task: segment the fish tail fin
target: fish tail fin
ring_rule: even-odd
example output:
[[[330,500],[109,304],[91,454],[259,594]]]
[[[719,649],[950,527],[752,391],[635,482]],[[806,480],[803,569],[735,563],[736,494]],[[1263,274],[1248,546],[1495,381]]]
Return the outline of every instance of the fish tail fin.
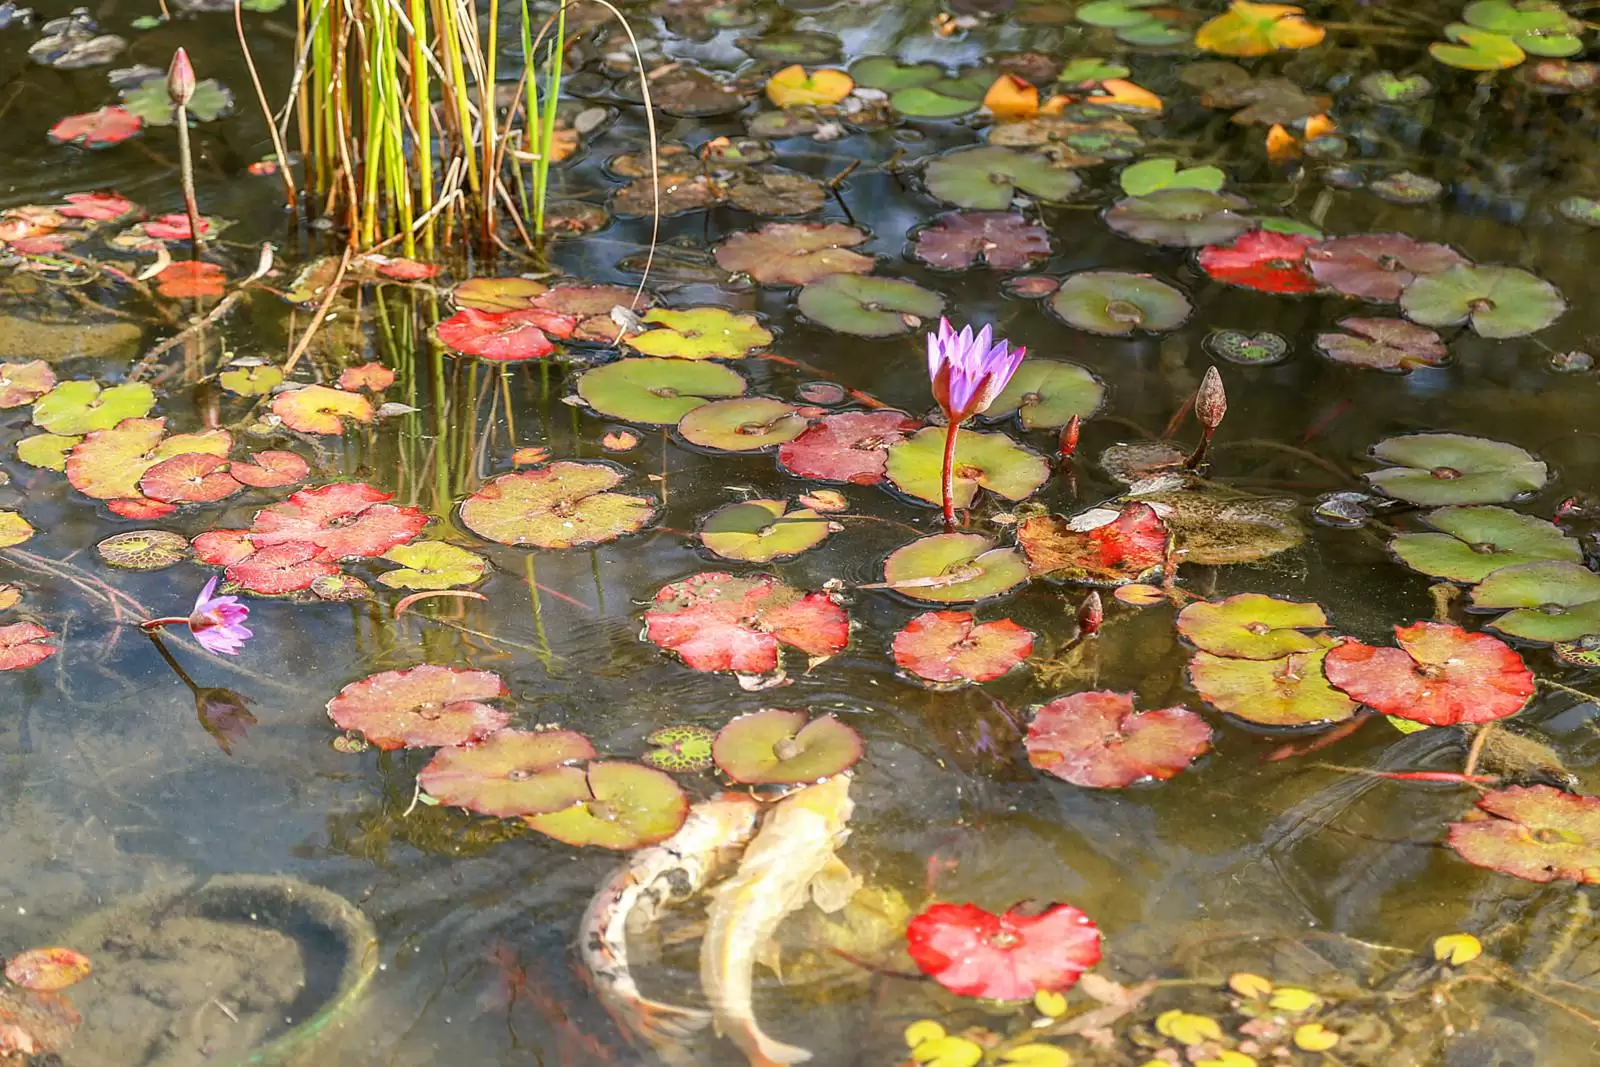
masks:
[[[747,1046],[741,1045],[749,1063],[749,1067],[789,1067],[811,1060],[813,1055],[810,1050],[778,1041],[760,1032],[750,1035],[755,1039]]]
[[[679,1006],[642,998],[625,1011],[626,1018],[620,1020],[624,1028],[655,1047],[671,1045],[691,1039],[709,1025],[712,1017],[710,1012],[700,1009]]]

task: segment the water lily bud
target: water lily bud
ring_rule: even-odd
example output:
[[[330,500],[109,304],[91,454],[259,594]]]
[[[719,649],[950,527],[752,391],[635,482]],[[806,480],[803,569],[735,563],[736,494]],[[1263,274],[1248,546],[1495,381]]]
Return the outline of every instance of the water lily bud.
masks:
[[[1227,411],[1227,398],[1219,372],[1213,365],[1206,371],[1196,395],[1194,407],[1197,418],[1208,431],[1214,431],[1222,421]]]
[[[1077,618],[1081,636],[1088,637],[1096,635],[1100,631],[1104,616],[1102,601],[1098,591],[1092,591],[1083,601],[1078,609]]]
[[[170,101],[177,107],[186,107],[192,98],[196,88],[195,74],[185,49],[180,47],[176,50],[167,75],[167,87]]]
[[[1068,460],[1075,454],[1079,441],[1081,425],[1081,418],[1074,414],[1061,432],[1059,439],[1059,455],[1062,461]]]

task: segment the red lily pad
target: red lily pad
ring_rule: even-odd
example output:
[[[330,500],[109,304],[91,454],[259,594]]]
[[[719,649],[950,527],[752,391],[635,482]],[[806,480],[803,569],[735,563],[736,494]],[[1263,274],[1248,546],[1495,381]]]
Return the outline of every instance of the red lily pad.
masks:
[[[889,448],[907,438],[922,426],[919,421],[898,410],[880,409],[866,412],[842,412],[825,416],[815,421],[797,437],[780,445],[778,463],[797,477],[863,485],[877,484],[885,478]]]
[[[1200,651],[1192,657],[1189,667],[1190,681],[1204,699],[1222,711],[1250,723],[1273,727],[1291,727],[1342,721],[1351,718],[1360,706],[1329,684],[1323,670],[1324,649],[1311,652],[1298,652],[1273,660],[1253,660],[1226,658]]]
[[[0,671],[11,671],[29,668],[52,656],[59,650],[57,646],[42,643],[53,636],[48,630],[37,624],[29,622],[19,622],[0,627]]]
[[[850,769],[863,755],[862,740],[854,730],[830,714],[809,720],[805,712],[782,709],[768,709],[735,717],[717,735],[712,747],[715,765],[737,783],[755,785],[813,783]]]
[[[98,221],[110,221],[122,218],[139,210],[137,204],[109,190],[66,194],[64,205],[56,209],[63,216]]]
[[[739,577],[720,572],[703,572],[661,588],[645,615],[646,639],[679,656],[688,668],[703,671],[731,671],[758,676],[778,669],[780,645],[792,646],[812,657],[835,655],[847,646],[850,625],[846,612],[824,592],[805,592],[786,585],[770,575]]]
[[[56,144],[74,144],[90,149],[106,148],[122,142],[139,133],[143,125],[142,119],[121,107],[109,106],[90,112],[68,116],[57,122],[48,132],[49,139]]]
[[[157,216],[142,225],[143,234],[147,238],[159,241],[187,241],[192,239],[191,223],[187,215],[174,213]],[[210,234],[213,228],[211,221],[202,216],[199,220],[200,226],[200,236],[204,238]]]
[[[39,359],[26,362],[0,363],[0,409],[16,408],[30,404],[50,391],[56,385],[56,377],[48,364]]]
[[[540,310],[575,319],[577,324],[570,334],[573,340],[611,345],[621,331],[611,316],[613,308],[622,307],[641,314],[654,304],[654,297],[648,292],[640,294],[635,288],[621,285],[568,283],[555,286],[529,300],[529,305]]]
[[[914,618],[893,639],[893,656],[898,666],[923,680],[936,683],[988,682],[1007,674],[1031,654],[1036,634],[1007,618],[978,624],[971,613],[963,611],[929,611]]]
[[[380,363],[373,361],[354,367],[348,368],[341,373],[337,383],[339,389],[351,392],[362,390],[373,392],[381,392],[394,384],[396,377],[394,372]]]
[[[263,547],[293,542],[315,545],[326,559],[371,558],[413,539],[426,525],[429,517],[414,507],[387,503],[393,495],[357,481],[295,491],[284,501],[258,512],[250,532],[254,544]]]
[[[88,496],[103,500],[140,499],[143,495],[139,482],[149,470],[163,461],[183,455],[204,454],[220,460],[231,449],[232,439],[228,431],[218,430],[164,437],[164,419],[123,419],[112,429],[92,432],[74,447],[66,462],[66,472],[73,487]]]
[[[1324,332],[1316,336],[1316,347],[1326,358],[1349,365],[1404,374],[1417,367],[1438,367],[1449,361],[1448,349],[1437,331],[1398,319],[1351,316],[1339,320],[1336,325],[1348,333]]]
[[[1332,238],[1307,248],[1305,257],[1312,275],[1318,282],[1348,296],[1378,302],[1394,303],[1417,276],[1438,273],[1467,260],[1448,245],[1421,241],[1400,233],[1370,233]]]
[[[245,591],[267,596],[280,596],[310,588],[317,579],[339,574],[338,564],[323,557],[317,546],[298,542],[288,542],[257,550],[226,567],[225,576],[227,581]]]
[[[304,434],[337,435],[344,433],[346,420],[364,424],[371,423],[376,413],[368,398],[360,394],[318,385],[310,385],[280,393],[273,398],[271,410],[290,429]]]
[[[174,262],[163,269],[155,278],[155,288],[160,295],[172,299],[216,299],[221,297],[225,292],[226,275],[222,268],[212,263],[185,260]]]
[[[1082,531],[1073,529],[1068,519],[1053,515],[1034,516],[1020,525],[1016,535],[1033,575],[1098,585],[1120,585],[1139,580],[1164,566],[1170,534],[1159,516],[1148,504],[1134,503],[1125,506],[1113,521]]]
[[[1080,910],[1065,904],[1054,904],[1038,914],[1026,914],[1017,908],[997,916],[972,904],[935,903],[910,920],[906,930],[907,950],[921,971],[957,995],[1003,1001],[1027,1000],[1041,991],[1062,991],[1075,985],[1082,973],[1101,961],[1099,928]]]
[[[578,321],[570,316],[535,308],[488,313],[468,306],[437,325],[435,332],[440,342],[454,351],[496,362],[510,362],[543,358],[556,350],[547,333],[562,338],[571,336]]]
[[[140,478],[139,488],[145,497],[161,502],[174,504],[215,502],[239,492],[244,486],[229,472],[230,462],[222,456],[199,453],[187,453],[161,461],[148,468]]]
[[[914,258],[935,268],[946,270],[962,270],[981,264],[998,271],[1024,270],[1048,259],[1051,253],[1048,231],[1019,214],[998,211],[945,212],[915,236],[913,247]]]
[[[1380,648],[1350,639],[1329,651],[1323,667],[1329,681],[1354,699],[1387,715],[1435,726],[1486,722],[1510,716],[1521,710],[1535,690],[1534,677],[1516,651],[1492,635],[1469,632],[1453,624],[1422,621],[1394,628],[1399,648]]]
[[[573,781],[582,799],[559,811],[524,817],[528,826],[561,842],[578,847],[591,846],[619,850],[639,848],[665,840],[680,829],[688,816],[689,798],[669,774],[631,762],[608,761],[591,763],[586,769],[564,768],[544,773]]]
[[[1134,711],[1134,694],[1095,690],[1061,697],[1037,709],[1024,742],[1031,765],[1071,784],[1089,788],[1121,788],[1142,780],[1173,778],[1209,748],[1212,731],[1203,718],[1181,706],[1145,712]]]
[[[228,471],[235,480],[249,487],[261,489],[285,487],[302,481],[310,474],[310,467],[307,461],[296,453],[280,450],[266,450],[249,454],[248,462],[233,462]]]
[[[479,741],[506,726],[510,714],[482,702],[505,697],[510,693],[500,676],[492,672],[429,664],[409,668],[382,672],[345,686],[328,704],[328,714],[338,728],[360,732],[368,742],[385,751],[406,747],[453,746]]]
[[[655,514],[655,502],[649,497],[610,492],[628,473],[613,464],[560,461],[537,468],[509,473],[493,479],[461,504],[460,515],[463,525],[480,536],[498,543],[552,549],[604,543],[641,529]]]
[[[1188,605],[1176,616],[1177,631],[1198,649],[1221,657],[1260,660],[1277,659],[1294,652],[1313,652],[1326,646],[1324,642],[1303,630],[1324,628],[1329,624],[1322,608],[1315,603],[1290,601],[1255,593],[1243,593],[1215,602],[1196,602]]]
[[[442,802],[487,815],[499,817],[527,816],[560,810],[588,797],[580,776],[575,792],[569,776],[554,776],[543,773],[568,764],[594,759],[598,755],[590,742],[579,733],[558,730],[530,732],[506,729],[470,746],[442,748],[419,774],[419,785],[430,796]]]
[[[249,530],[214,530],[203,532],[192,539],[191,548],[197,561],[207,565],[225,567],[243,561],[256,551],[256,546],[250,539]]]
[[[147,498],[140,498],[117,499],[108,501],[106,507],[113,514],[123,518],[144,521],[162,518],[172,514],[177,510],[175,505],[154,501]]]
[[[5,962],[5,975],[8,980],[21,987],[37,993],[53,993],[71,987],[89,976],[93,969],[91,959],[72,949],[63,947],[48,947],[28,950],[18,953]]]
[[[1463,821],[1450,824],[1447,843],[1468,863],[1536,882],[1563,880],[1589,884],[1600,883],[1600,798],[1570,794],[1547,785],[1509,788],[1488,793],[1477,801],[1477,810],[1470,812]]]
[[[1318,290],[1319,284],[1311,274],[1305,262],[1306,250],[1316,243],[1314,238],[1298,234],[1286,234],[1265,230],[1252,230],[1241,235],[1228,245],[1208,245],[1200,250],[1197,257],[1199,266],[1213,279],[1229,284],[1271,293],[1310,293]]]

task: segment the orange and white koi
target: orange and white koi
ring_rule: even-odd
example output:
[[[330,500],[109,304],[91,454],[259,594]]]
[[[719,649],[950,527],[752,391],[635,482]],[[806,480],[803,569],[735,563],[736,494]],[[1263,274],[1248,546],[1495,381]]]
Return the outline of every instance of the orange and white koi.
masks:
[[[760,816],[760,805],[750,796],[726,793],[694,805],[679,832],[661,843],[638,852],[604,884],[591,901],[580,924],[580,954],[601,1001],[628,1039],[646,1042],[669,1064],[691,1063],[683,1045],[712,1020],[706,1010],[664,1003],[643,997],[631,971],[627,947],[627,931],[632,924],[649,925],[667,904],[685,900],[704,887],[753,838]]]
[[[702,945],[701,981],[719,1031],[742,1050],[752,1067],[781,1067],[811,1060],[811,1051],[777,1041],[763,1032],[752,1013],[753,968],[761,952],[784,918],[803,905],[821,875],[837,873],[842,867],[834,853],[848,835],[847,824],[853,809],[849,774],[840,774],[821,784],[812,785],[780,801],[767,816],[740,863],[737,872],[713,891],[708,928]]]

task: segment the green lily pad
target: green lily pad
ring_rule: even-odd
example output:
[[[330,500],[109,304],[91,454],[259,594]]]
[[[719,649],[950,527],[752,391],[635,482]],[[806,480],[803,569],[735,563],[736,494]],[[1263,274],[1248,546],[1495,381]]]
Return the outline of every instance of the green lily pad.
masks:
[[[461,523],[483,538],[503,544],[552,549],[604,543],[640,529],[655,515],[655,502],[648,497],[608,492],[629,473],[611,464],[558,461],[541,467],[502,475],[486,484],[460,505]]]
[[[155,395],[151,387],[143,383],[128,383],[102,389],[98,382],[87,380],[69,380],[60,382],[49,392],[36,401],[32,410],[32,422],[50,433],[64,436],[79,435],[112,428],[125,418],[143,418],[155,405]]]
[[[1548,467],[1522,448],[1506,443],[1449,433],[1420,433],[1389,438],[1372,447],[1372,457],[1396,465],[1363,475],[1375,487],[1389,496],[1426,506],[1500,503],[1539,489],[1547,482]]]
[[[1537,56],[1559,58],[1575,55],[1583,50],[1581,35],[1584,29],[1582,22],[1568,15],[1556,4],[1531,3],[1514,4],[1507,0],[1477,0],[1466,7],[1461,16],[1468,26],[1509,37],[1513,43],[1526,52]]]
[[[1168,157],[1158,157],[1143,160],[1124,169],[1119,176],[1119,183],[1126,196],[1139,197],[1163,189],[1194,189],[1215,192],[1220,190],[1226,179],[1225,172],[1214,166],[1199,166],[1180,169],[1178,160]]]
[[[562,810],[587,797],[581,773],[576,777],[545,774],[567,764],[591,760],[598,754],[588,740],[576,732],[554,730],[532,732],[504,729],[473,745],[441,748],[417,777],[422,790],[435,800],[482,814],[499,817],[517,817]]]
[[[756,785],[798,784],[815,782],[846,771],[862,758],[863,748],[860,736],[850,727],[830,714],[809,721],[805,712],[773,708],[735,717],[717,734],[712,751],[716,766],[737,783]]]
[[[438,541],[418,541],[388,549],[380,558],[401,564],[403,568],[379,574],[378,581],[386,587],[415,590],[441,590],[471,585],[482,579],[487,571],[488,563],[482,556],[446,542]]]
[[[1568,307],[1557,287],[1526,271],[1513,267],[1461,264],[1435,274],[1419,276],[1400,296],[1400,305],[1407,318],[1426,326],[1449,326],[1469,322],[1474,331],[1484,338],[1502,339],[1529,335],[1553,323]]]
[[[767,449],[795,438],[806,429],[809,421],[790,403],[765,397],[745,397],[711,402],[696,408],[681,419],[677,429],[686,441],[704,448],[733,452],[747,452]]]
[[[694,360],[717,359],[738,359],[771,343],[773,335],[753,315],[738,313],[719,307],[703,307],[683,310],[656,308],[642,316],[642,322],[662,327],[626,338],[626,345],[648,356]]]
[[[713,731],[696,725],[678,725],[656,730],[646,737],[646,743],[655,746],[641,758],[645,764],[664,771],[679,772],[697,772],[709,769],[713,764],[713,742],[716,735]]]
[[[873,338],[890,337],[920,329],[929,321],[938,317],[946,306],[943,296],[907,280],[874,276],[834,274],[805,285],[796,296],[796,307],[811,322],[838,332]]]
[[[1139,242],[1178,247],[1196,247],[1230,242],[1253,227],[1253,222],[1237,213],[1248,207],[1248,203],[1237,196],[1198,189],[1160,189],[1142,197],[1132,197],[1117,201],[1105,214],[1105,221],[1114,231]]]
[[[1221,711],[1248,722],[1271,727],[1292,727],[1344,721],[1354,716],[1361,706],[1329,683],[1323,669],[1327,648],[1306,652],[1296,652],[1277,659],[1255,660],[1220,657],[1204,651],[1195,653],[1189,665],[1189,678],[1202,697]]]
[[[1508,610],[1490,623],[1490,627],[1509,635],[1536,641],[1574,641],[1591,634],[1600,634],[1600,576],[1578,563],[1556,561],[1529,563],[1502,568],[1488,575],[1472,592],[1471,605],[1474,610]]]
[[[1451,43],[1435,42],[1429,46],[1429,53],[1438,61],[1455,68],[1476,71],[1493,71],[1515,67],[1526,59],[1525,51],[1509,36],[1477,28],[1461,23],[1450,23],[1443,30]]]
[[[1127,66],[1100,57],[1082,56],[1068,60],[1058,76],[1058,81],[1065,85],[1080,85],[1099,82],[1110,79],[1120,79],[1127,78],[1131,72]]]
[[[192,553],[187,539],[171,531],[155,529],[127,531],[113,535],[97,543],[95,547],[97,554],[109,565],[130,570],[149,571],[164,569],[191,557]]]
[[[1410,103],[1424,98],[1432,92],[1434,87],[1431,81],[1421,74],[1414,74],[1402,77],[1389,70],[1380,70],[1367,75],[1358,81],[1357,88],[1373,102],[1395,104]]]
[[[833,34],[811,30],[803,30],[757,36],[738,37],[735,44],[754,58],[807,65],[815,65],[833,62],[842,55],[843,45],[839,38]]]
[[[744,395],[747,383],[735,370],[718,364],[656,357],[634,357],[592,368],[579,376],[575,382],[578,395],[591,408],[601,415],[637,423],[657,425],[677,423],[692,410],[712,400]]]
[[[1083,181],[1074,171],[1056,166],[1048,156],[990,145],[958,149],[932,160],[924,170],[924,184],[931,195],[960,207],[980,210],[999,211],[1007,209],[1018,194],[1028,194],[1046,201],[1058,202],[1068,200],[1081,188]]]
[[[1024,361],[984,416],[988,420],[999,420],[1019,412],[1022,426],[1028,430],[1064,427],[1074,417],[1086,420],[1099,410],[1105,398],[1105,386],[1086,369],[1075,364],[1039,359]]]
[[[1130,272],[1093,270],[1080,272],[1067,277],[1049,301],[1050,310],[1063,321],[1075,328],[1106,336],[1127,336],[1140,329],[1153,333],[1174,329],[1185,323],[1192,311],[1192,304],[1181,290],[1150,275]]]
[[[176,109],[169,97],[166,74],[158,74],[122,91],[122,107],[150,126],[168,126],[176,123]],[[225,116],[232,111],[234,103],[232,92],[213,79],[207,78],[195,83],[192,97],[187,105],[187,113],[192,122],[210,122]]]
[[[1422,517],[1439,533],[1404,533],[1390,541],[1390,549],[1406,564],[1426,575],[1475,584],[1502,567],[1545,561],[1582,562],[1580,544],[1552,522],[1499,507],[1443,507]]]
[[[1203,343],[1206,350],[1216,357],[1238,364],[1259,366],[1275,364],[1289,358],[1289,341],[1282,336],[1268,331],[1249,332],[1234,330],[1218,329],[1208,334]]]
[[[544,773],[563,776],[576,782],[584,798],[559,811],[525,817],[525,822],[533,829],[568,845],[601,847],[616,850],[631,850],[662,841],[678,831],[687,817],[690,801],[676,781],[664,772],[638,764],[614,761],[591,762],[586,769],[564,768]]]
[[[1228,658],[1259,660],[1274,660],[1296,652],[1315,652],[1326,644],[1303,630],[1327,628],[1328,620],[1320,605],[1308,602],[1288,601],[1257,593],[1233,595],[1219,602],[1197,602],[1189,604],[1179,613],[1176,622],[1179,633],[1202,651]]]
[[[808,508],[789,509],[785,500],[755,499],[727,505],[708,516],[700,532],[700,541],[717,556],[741,561],[763,563],[800,554],[821,543],[833,529],[826,516]]]
[[[930,83],[898,89],[890,93],[890,105],[902,115],[912,118],[939,120],[955,118],[977,111],[982,101],[983,89],[974,86],[969,80],[958,78],[941,78]]]
[[[877,55],[864,57],[851,64],[847,71],[857,86],[888,92],[927,85],[945,77],[944,69],[935,63],[927,62],[912,64],[903,64],[888,56]]]
[[[998,548],[992,540],[979,534],[952,533],[927,536],[896,549],[885,561],[885,586],[915,600],[950,604],[984,600],[1005,593],[1028,580],[1030,575],[1027,563],[1019,552],[1011,548]]]
[[[68,455],[81,440],[81,436],[69,436],[47,433],[43,433],[22,438],[17,442],[16,451],[19,460],[31,466],[61,472],[65,472]]]
[[[1003,434],[963,430],[958,433],[955,461],[954,500],[958,508],[970,508],[980,487],[1014,502],[1028,498],[1049,479],[1050,466],[1044,457]],[[889,480],[904,494],[938,505],[942,500],[943,453],[946,435],[944,427],[927,427],[889,448],[886,473]]]
[[[1158,6],[1161,0],[1092,0],[1076,9],[1075,16],[1078,21],[1091,26],[1104,28],[1119,29],[1137,25],[1153,20],[1155,16],[1141,9]]]

